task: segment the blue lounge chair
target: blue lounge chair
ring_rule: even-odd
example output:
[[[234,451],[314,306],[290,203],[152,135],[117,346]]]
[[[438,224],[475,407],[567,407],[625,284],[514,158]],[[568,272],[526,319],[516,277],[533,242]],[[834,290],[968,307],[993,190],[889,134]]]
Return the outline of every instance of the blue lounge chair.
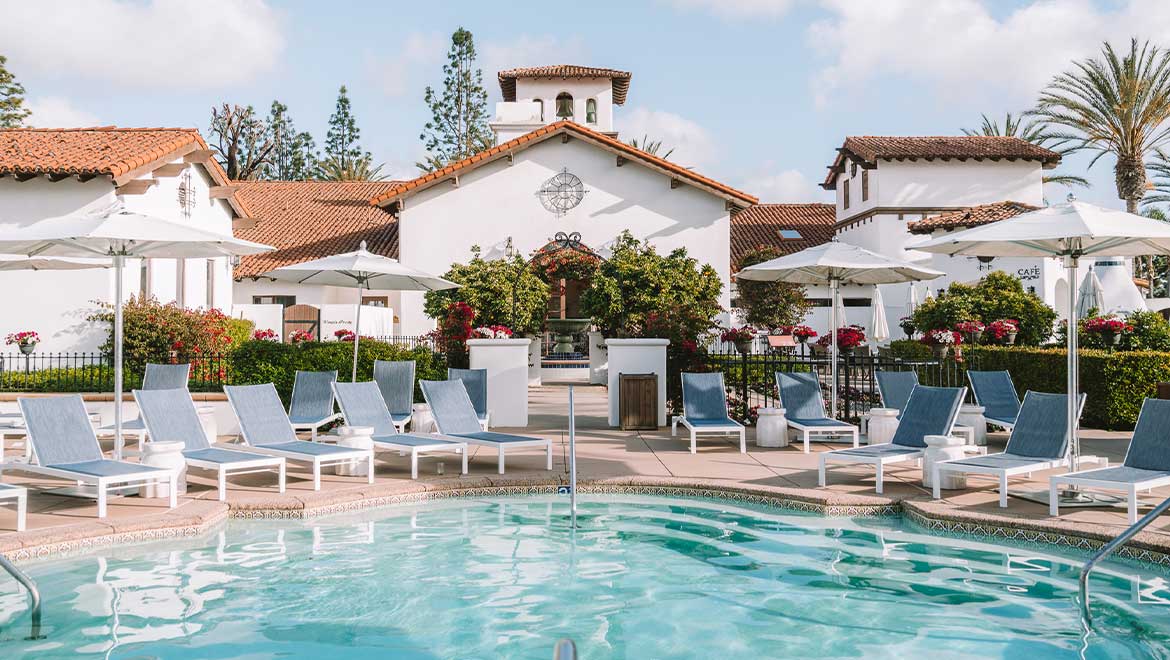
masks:
[[[546,453],[546,470],[552,470],[552,441],[545,439],[484,431],[464,385],[459,380],[425,381],[419,382],[425,399],[429,405],[437,427],[440,433],[477,445],[493,447],[498,451],[498,474],[505,474],[505,449],[544,446]]]
[[[482,428],[485,432],[489,429],[490,411],[488,400],[488,375],[486,369],[464,369],[448,368],[448,380],[462,380]]]
[[[274,385],[269,383],[259,385],[225,386],[224,390],[239,421],[243,441],[256,452],[268,455],[282,457],[289,461],[311,464],[314,490],[320,490],[321,467],[347,464],[355,460],[368,462],[367,481],[373,484],[374,472],[373,449],[352,449],[319,443],[304,441],[298,439],[280,401]]]
[[[190,363],[170,364],[147,363],[145,368],[142,389],[149,390],[187,389],[191,367]],[[141,454],[146,436],[148,431],[140,414],[136,419],[124,420],[122,426],[123,434],[137,435],[138,453]],[[98,435],[103,437],[115,434],[115,424],[111,423],[98,428]],[[115,457],[123,455],[124,438],[115,438]]]
[[[404,431],[412,416],[414,399],[416,365],[415,361],[388,361],[376,360],[373,369],[373,376],[396,427],[400,433]]]
[[[931,387],[919,385],[913,391],[891,442],[820,453],[818,480],[820,486],[826,486],[826,462],[871,464],[876,466],[876,491],[879,495],[883,492],[884,466],[893,463],[922,460],[926,448],[925,435],[950,435],[966,392],[966,387],[954,388]]]
[[[17,514],[16,532],[20,532],[25,531],[27,524],[27,490],[25,487],[7,484],[0,484],[0,502],[7,501],[11,501],[15,502]]]
[[[690,453],[696,453],[696,436],[701,433],[716,433],[725,436],[730,433],[738,434],[741,454],[746,452],[745,426],[729,418],[723,374],[719,372],[713,373],[682,373],[683,414],[675,416],[672,421],[672,437],[677,436],[677,425],[680,423],[690,431]]]
[[[217,475],[218,499],[222,501],[226,500],[226,479],[229,474],[246,474],[275,471],[278,475],[279,492],[285,492],[286,471],[284,458],[264,456],[219,445],[213,446],[208,440],[189,392],[185,389],[165,390],[134,390],[133,394],[149,433],[152,442],[165,441],[178,441],[184,444],[183,456],[189,467],[215,471]]]
[[[432,452],[448,452],[462,454],[462,474],[467,474],[467,444],[459,440],[443,438],[434,434],[400,433],[375,382],[346,383],[334,382],[333,387],[346,424],[350,426],[364,426],[373,428],[373,441],[376,449],[384,449],[411,453],[411,479],[418,479],[418,454]]]
[[[28,440],[31,444],[36,462],[7,464],[9,468],[57,477],[95,486],[97,491],[98,518],[106,517],[108,490],[129,485],[164,484],[169,486],[169,507],[174,508],[177,502],[177,475],[174,471],[121,461],[105,460],[80,394],[38,398],[17,398],[26,426]]]
[[[296,371],[288,416],[294,430],[310,430],[312,440],[316,441],[319,428],[337,420],[340,416],[335,410],[334,394],[331,385],[337,378],[337,371]]]
[[[967,374],[976,402],[985,409],[984,416],[987,422],[1010,431],[1015,424],[1021,405],[1018,395],[1008,371],[968,371]]]
[[[913,390],[918,384],[918,378],[915,371],[882,371],[875,371],[875,378],[883,407],[899,410],[899,420]]]
[[[987,455],[939,462],[934,465],[933,494],[936,499],[941,498],[939,475],[949,472],[991,475],[999,478],[999,507],[1007,507],[1008,477],[1067,465],[1069,460],[1068,452],[1067,395],[1040,393],[1028,391],[1015,421],[1005,451]],[[1078,401],[1078,419],[1086,397],[1081,394]]]
[[[785,410],[785,415],[789,427],[801,433],[804,453],[810,453],[809,440],[827,437],[835,438],[844,435],[851,436],[853,448],[859,446],[859,430],[856,426],[828,417],[826,413],[820,383],[816,374],[805,372],[775,372],[775,378],[780,404]]]
[[[1050,515],[1059,516],[1058,484],[1064,484],[1125,491],[1127,499],[1128,519],[1131,524],[1137,522],[1138,492],[1170,484],[1170,438],[1167,434],[1170,427],[1170,400],[1147,399],[1143,403],[1126,456],[1121,466],[1100,468],[1053,476],[1050,480]]]

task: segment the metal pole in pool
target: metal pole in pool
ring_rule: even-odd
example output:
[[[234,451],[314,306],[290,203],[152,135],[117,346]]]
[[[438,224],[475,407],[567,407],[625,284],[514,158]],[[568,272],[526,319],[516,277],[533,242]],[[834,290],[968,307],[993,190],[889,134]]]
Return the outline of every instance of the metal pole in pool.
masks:
[[[570,480],[571,525],[574,530],[577,526],[576,517],[577,512],[576,499],[576,476],[575,425],[574,387],[569,384],[569,458]]]

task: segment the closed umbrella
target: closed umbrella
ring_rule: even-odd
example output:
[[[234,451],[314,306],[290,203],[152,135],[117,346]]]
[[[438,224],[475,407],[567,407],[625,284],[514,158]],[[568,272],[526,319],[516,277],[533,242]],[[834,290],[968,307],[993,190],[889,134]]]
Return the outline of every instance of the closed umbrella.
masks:
[[[740,270],[735,277],[748,280],[765,281],[777,281],[808,285],[828,284],[832,295],[831,342],[833,356],[831,370],[831,412],[835,418],[837,406],[837,371],[836,328],[840,325],[838,308],[841,284],[887,284],[932,279],[942,276],[941,272],[889,257],[852,245],[839,242],[835,240]]]
[[[1086,317],[1093,310],[1104,311],[1104,290],[1099,279],[1091,266],[1089,272],[1082,282],[1076,309],[1077,316],[1081,318]]]
[[[880,286],[875,285],[873,295],[871,300],[872,312],[870,331],[870,337],[875,345],[888,340],[890,336],[883,297],[881,291]]]
[[[356,382],[357,359],[360,335],[360,322],[362,291],[369,289],[408,291],[442,290],[456,288],[460,285],[401,264],[398,260],[369,252],[366,248],[366,242],[362,240],[358,250],[282,267],[262,274],[263,277],[298,283],[346,287],[356,287],[358,291],[354,343],[352,373],[351,379]]]
[[[1076,400],[1078,390],[1077,273],[1079,258],[1103,255],[1123,257],[1170,253],[1170,224],[1123,211],[1105,208],[1077,201],[1070,194],[1068,202],[1051,206],[986,225],[942,236],[921,245],[915,249],[941,254],[997,257],[1052,257],[1062,259],[1067,272],[1069,321],[1067,390],[1068,396],[1067,421],[1070,435],[1071,469],[1077,472],[1080,454]]]
[[[122,390],[123,334],[122,303],[124,262],[126,258],[211,258],[225,256],[254,254],[274,249],[269,246],[245,241],[226,235],[127,210],[119,203],[99,210],[41,220],[29,225],[0,224],[0,253],[10,253],[32,258],[60,257],[70,259],[98,258],[111,260],[115,275],[114,365],[115,391],[115,459],[122,457]]]

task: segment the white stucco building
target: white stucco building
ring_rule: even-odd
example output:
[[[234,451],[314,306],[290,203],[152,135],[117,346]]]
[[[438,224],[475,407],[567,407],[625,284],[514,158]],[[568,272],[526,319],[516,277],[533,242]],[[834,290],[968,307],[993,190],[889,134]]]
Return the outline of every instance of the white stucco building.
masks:
[[[104,208],[120,200],[127,209],[229,235],[235,219],[246,215],[222,169],[216,163],[209,148],[195,129],[140,129],[105,127],[90,129],[0,129],[0,231],[19,231],[21,227],[45,218]],[[101,302],[113,301],[114,274],[108,270],[0,272],[0,292],[6,312],[0,319],[0,337],[22,330],[35,330],[42,339],[38,352],[93,352],[104,342],[109,327],[85,320]],[[230,309],[233,300],[231,268],[227,258],[127,260],[124,296],[153,296],[164,302],[175,301],[188,307]]]

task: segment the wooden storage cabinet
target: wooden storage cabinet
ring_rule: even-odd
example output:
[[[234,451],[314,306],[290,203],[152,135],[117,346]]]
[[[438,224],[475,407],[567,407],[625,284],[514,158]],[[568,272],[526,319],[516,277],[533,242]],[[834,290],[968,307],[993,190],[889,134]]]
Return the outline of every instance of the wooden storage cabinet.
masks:
[[[658,390],[658,375],[653,373],[646,374],[619,374],[619,411],[620,429],[625,430],[657,430]]]

